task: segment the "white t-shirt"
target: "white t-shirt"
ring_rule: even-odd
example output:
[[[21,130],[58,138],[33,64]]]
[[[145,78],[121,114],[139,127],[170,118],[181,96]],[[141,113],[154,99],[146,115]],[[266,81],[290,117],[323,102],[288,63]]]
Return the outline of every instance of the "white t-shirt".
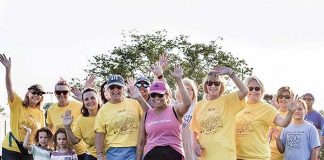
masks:
[[[47,150],[38,146],[34,144],[33,146],[32,144],[32,150],[27,152],[29,152],[29,153],[33,155],[33,159],[36,160],[50,160],[51,155],[51,151],[49,150]]]

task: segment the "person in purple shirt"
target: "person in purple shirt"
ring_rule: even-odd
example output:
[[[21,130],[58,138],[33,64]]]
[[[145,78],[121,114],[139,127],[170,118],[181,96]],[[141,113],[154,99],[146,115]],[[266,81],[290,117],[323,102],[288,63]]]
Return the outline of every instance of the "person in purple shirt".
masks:
[[[322,130],[324,122],[323,120],[323,116],[317,111],[314,109],[313,108],[314,100],[315,100],[314,96],[310,93],[307,93],[302,96],[302,97],[305,102],[306,102],[308,111],[307,110],[307,114],[305,116],[305,120],[306,120],[311,123],[316,127],[319,132]]]

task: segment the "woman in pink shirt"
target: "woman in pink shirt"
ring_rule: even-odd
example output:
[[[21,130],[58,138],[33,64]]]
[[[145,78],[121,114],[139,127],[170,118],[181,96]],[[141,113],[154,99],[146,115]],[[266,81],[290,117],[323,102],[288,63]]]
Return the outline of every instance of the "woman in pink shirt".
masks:
[[[142,158],[145,160],[180,160],[184,159],[184,152],[181,137],[181,129],[182,119],[185,114],[188,110],[191,104],[190,96],[185,88],[181,78],[183,74],[183,71],[180,65],[176,65],[174,71],[172,75],[175,79],[182,97],[183,103],[180,103],[173,106],[169,105],[169,93],[167,92],[166,85],[164,81],[156,81],[151,85],[150,90],[150,95],[153,100],[153,108],[148,111],[143,117],[141,121],[139,137],[137,148],[137,160],[142,160]]]

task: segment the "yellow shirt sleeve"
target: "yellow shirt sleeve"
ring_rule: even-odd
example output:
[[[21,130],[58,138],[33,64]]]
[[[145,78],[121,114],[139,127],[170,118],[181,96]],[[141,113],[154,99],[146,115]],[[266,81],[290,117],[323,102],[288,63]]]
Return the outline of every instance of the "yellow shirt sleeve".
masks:
[[[105,133],[105,129],[102,116],[103,116],[103,109],[100,109],[95,120],[94,130],[97,132],[104,133]],[[102,107],[103,108],[105,105]]]

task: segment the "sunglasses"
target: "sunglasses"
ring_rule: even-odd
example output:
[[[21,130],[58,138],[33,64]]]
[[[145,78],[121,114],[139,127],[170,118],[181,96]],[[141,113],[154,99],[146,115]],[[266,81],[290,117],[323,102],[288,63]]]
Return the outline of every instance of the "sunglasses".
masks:
[[[218,81],[212,82],[214,81],[206,81],[206,83],[208,86],[212,86],[214,84],[216,86],[220,86],[222,82]]]
[[[301,111],[305,108],[301,107],[298,107],[297,110],[299,111]]]
[[[284,97],[286,99],[290,99],[292,97],[288,95],[279,95],[278,98],[281,99]]]
[[[66,90],[60,91],[58,90],[56,91],[55,92],[56,95],[62,95],[60,94],[66,95],[70,92]]]
[[[44,93],[40,92],[29,92],[33,95],[43,96],[41,95]]]
[[[152,93],[151,92],[150,97],[155,98],[157,95],[160,99],[161,98],[165,95],[163,94],[156,93]]]
[[[262,89],[260,87],[248,87],[249,89],[249,91],[254,91],[252,90],[259,91]]]
[[[304,101],[313,101],[313,99],[311,98],[303,98]]]
[[[147,88],[149,87],[149,84],[147,83],[137,83],[134,85],[138,88],[142,87]]]
[[[119,90],[123,89],[122,88],[122,86],[114,85],[112,85],[108,87],[110,90],[114,90],[116,88]]]

